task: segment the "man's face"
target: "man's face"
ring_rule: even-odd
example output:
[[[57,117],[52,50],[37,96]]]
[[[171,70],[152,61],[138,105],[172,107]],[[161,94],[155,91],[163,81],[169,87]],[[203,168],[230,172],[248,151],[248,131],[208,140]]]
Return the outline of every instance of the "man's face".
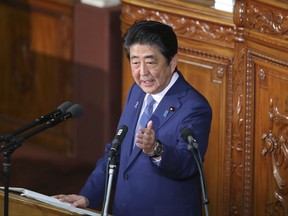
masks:
[[[144,92],[151,94],[155,94],[160,92],[168,85],[170,81],[175,68],[177,64],[178,58],[176,54],[168,65],[165,58],[161,53],[156,46],[135,44],[130,47],[130,64],[133,78],[137,84],[141,87]]]

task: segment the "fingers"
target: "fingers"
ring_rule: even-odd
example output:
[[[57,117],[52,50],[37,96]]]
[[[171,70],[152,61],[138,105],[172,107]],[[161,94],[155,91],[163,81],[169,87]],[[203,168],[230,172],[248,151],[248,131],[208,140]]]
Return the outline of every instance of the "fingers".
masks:
[[[147,124],[147,128],[141,127],[140,128],[140,132],[141,130],[142,134],[151,134],[149,133],[154,132],[153,125],[153,123],[151,119]]]
[[[87,198],[83,196],[77,196],[77,200],[72,203],[72,206],[77,207],[87,207],[89,204],[89,202]]]
[[[72,206],[77,207],[87,207],[89,204],[88,199],[86,197],[74,194],[66,195],[62,194],[58,194],[60,195],[51,196],[57,199],[62,202],[66,202],[71,203]]]
[[[155,133],[153,127],[153,122],[150,120],[147,125],[147,128],[140,127],[140,129],[141,133],[138,133],[136,137],[136,145],[140,148],[145,152],[149,152],[153,151],[153,149],[155,141]]]

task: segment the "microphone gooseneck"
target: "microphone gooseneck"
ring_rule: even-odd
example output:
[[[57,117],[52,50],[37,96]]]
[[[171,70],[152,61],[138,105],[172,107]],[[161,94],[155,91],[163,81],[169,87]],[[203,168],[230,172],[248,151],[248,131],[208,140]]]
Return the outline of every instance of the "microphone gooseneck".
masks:
[[[197,142],[194,137],[195,137],[194,132],[191,128],[185,128],[181,130],[181,136],[184,141],[188,143],[188,147],[187,148],[192,154],[195,160],[199,171],[200,177],[201,187],[202,191],[203,201],[205,209],[206,216],[209,216],[209,211],[208,204],[209,204],[207,192],[206,182],[205,177],[203,173],[202,160],[201,155],[199,150]],[[197,156],[195,151],[199,152],[198,153],[198,158]]]
[[[48,121],[44,124],[44,123],[41,125],[35,128],[35,129],[28,133],[26,133],[22,136],[18,138],[14,138],[7,143],[6,145],[2,145],[1,148],[1,152],[4,152],[11,149],[11,151],[13,151],[18,147],[26,140],[39,133],[49,128],[57,125],[60,123],[65,121],[70,118],[76,118],[80,117],[83,113],[84,111],[81,105],[77,104],[74,104],[67,109],[66,113],[63,113],[62,115],[55,117]]]
[[[32,128],[42,124],[65,113],[66,113],[66,110],[72,106],[72,103],[68,101],[65,102],[58,106],[56,110],[40,117],[36,119],[30,123],[12,132],[5,135],[0,136],[0,142],[9,142],[17,135],[28,130],[32,129]]]
[[[4,158],[3,164],[4,192],[4,215],[7,216],[9,215],[9,176],[10,158],[13,152],[19,147],[20,147],[25,140],[37,134],[66,120],[70,118],[76,118],[80,117],[83,113],[83,108],[78,104],[71,105],[73,104],[67,101],[58,106],[58,108],[54,111],[37,119],[21,128],[5,135],[0,136],[0,143],[5,142],[0,148],[0,152],[3,152]],[[26,132],[22,137],[17,138],[14,136],[26,131],[31,129],[30,133]],[[32,130],[33,127],[37,127],[33,130]]]

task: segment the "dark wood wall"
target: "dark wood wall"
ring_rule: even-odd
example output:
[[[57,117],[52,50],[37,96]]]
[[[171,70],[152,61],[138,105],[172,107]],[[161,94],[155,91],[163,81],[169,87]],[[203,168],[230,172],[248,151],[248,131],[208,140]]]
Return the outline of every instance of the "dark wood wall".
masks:
[[[77,1],[59,0],[48,1],[44,0],[33,0],[29,1],[17,0],[3,0],[0,4],[0,128],[0,134],[5,134],[27,124],[37,118],[54,110],[65,101],[81,104],[84,108],[84,115],[76,120],[70,120],[45,131],[28,140],[25,144],[39,146],[64,155],[75,156],[88,161],[95,162],[103,153],[105,144],[115,136],[116,127],[121,111],[121,55],[122,43],[121,45],[120,17],[121,7],[117,7],[101,9],[81,4]]]
[[[213,119],[209,145],[204,164],[204,171],[207,183],[210,215],[288,215],[288,198],[287,191],[288,187],[287,162],[288,88],[288,7],[287,1],[251,0],[236,0],[233,14],[202,6],[191,1],[158,0],[122,0],[122,33],[137,19],[149,19],[156,20],[172,25],[179,39],[179,68],[190,83],[206,96],[213,108]],[[122,103],[129,87],[133,81],[129,72],[129,64],[124,56],[123,61],[123,98]]]

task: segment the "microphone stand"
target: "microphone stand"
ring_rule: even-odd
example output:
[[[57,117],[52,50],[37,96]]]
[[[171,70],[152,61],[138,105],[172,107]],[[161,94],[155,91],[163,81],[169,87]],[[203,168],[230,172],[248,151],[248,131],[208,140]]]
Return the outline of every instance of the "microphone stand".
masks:
[[[11,154],[16,150],[14,149],[9,150],[11,151],[6,151],[3,153],[4,157],[3,163],[3,167],[4,189],[4,216],[8,216],[9,204],[9,176],[10,158]]]
[[[4,200],[4,216],[8,216],[9,204],[8,205],[9,199],[9,170],[11,158],[12,153],[18,148],[20,147],[25,140],[41,132],[66,120],[66,118],[60,116],[59,118],[55,118],[50,120],[51,121],[46,122],[46,124],[42,126],[37,128],[30,133],[28,133],[25,135],[19,138],[14,138],[14,139],[10,141],[5,145],[0,146],[0,152],[3,152],[4,158],[3,166],[4,172]],[[69,115],[67,118],[70,117]]]
[[[107,164],[109,169],[108,170],[108,175],[107,177],[105,190],[104,201],[103,205],[102,210],[101,216],[107,216],[108,214],[108,209],[110,197],[112,185],[113,180],[113,176],[115,172],[117,166],[116,165],[116,157],[117,153],[113,151],[113,153],[109,152],[111,153],[111,155],[108,160],[108,162]]]
[[[197,165],[200,175],[201,186],[203,199],[204,205],[206,216],[209,216],[209,211],[208,204],[209,204],[207,192],[206,183],[205,178],[203,174],[203,169],[202,164],[198,147],[197,148],[196,146],[194,150],[194,147],[192,144],[189,144],[188,147],[188,149],[192,154],[197,164]],[[195,150],[196,149],[199,154],[199,159],[197,158]],[[194,144],[197,146],[197,145],[195,142]],[[200,159],[200,163],[199,161]]]
[[[4,156],[3,165],[3,169],[4,187],[4,216],[8,216],[9,208],[9,170],[11,163],[11,156],[16,149],[20,147],[25,140],[31,137],[41,131],[45,129],[44,128],[40,128],[40,130],[34,131],[34,133],[29,134],[25,137],[22,137],[18,139],[14,139],[6,145],[1,146],[1,153],[2,151]]]

